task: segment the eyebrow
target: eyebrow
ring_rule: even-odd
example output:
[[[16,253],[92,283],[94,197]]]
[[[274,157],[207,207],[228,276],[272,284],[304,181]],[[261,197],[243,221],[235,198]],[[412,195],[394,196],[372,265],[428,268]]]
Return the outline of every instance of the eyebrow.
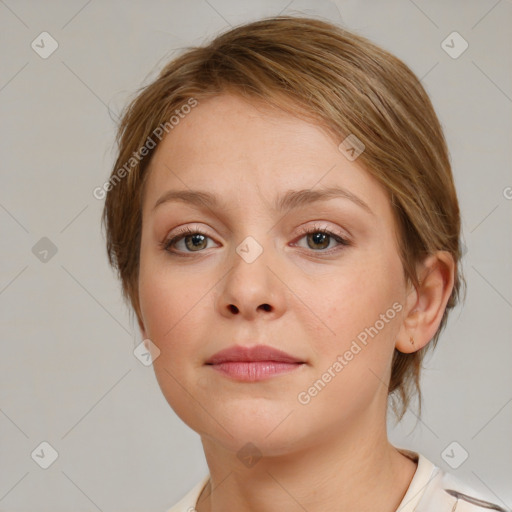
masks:
[[[335,198],[340,198],[350,200],[371,215],[375,215],[366,202],[348,190],[341,187],[331,187],[318,190],[305,189],[301,190],[289,190],[283,195],[277,198],[274,204],[274,210],[278,212],[290,211],[315,202],[329,200]],[[153,207],[153,211],[162,204],[174,201],[188,203],[200,207],[205,207],[211,209],[222,207],[224,210],[225,204],[221,205],[216,195],[206,191],[192,190],[170,190],[165,193],[158,199]]]

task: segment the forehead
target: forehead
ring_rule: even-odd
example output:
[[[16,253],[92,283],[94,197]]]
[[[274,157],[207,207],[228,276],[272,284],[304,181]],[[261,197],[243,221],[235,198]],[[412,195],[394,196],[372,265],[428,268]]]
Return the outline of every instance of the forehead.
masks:
[[[251,190],[257,190],[259,195],[270,200],[279,193],[292,189],[311,189],[338,186],[343,186],[377,209],[387,207],[388,199],[386,193],[377,181],[355,161],[350,161],[338,149],[339,141],[334,140],[321,125],[309,122],[260,102],[254,103],[232,94],[224,94],[202,101],[174,127],[159,145],[151,160],[145,194],[145,209],[151,207],[163,192],[170,189],[206,189],[223,198],[247,196]]]
[[[306,122],[291,114],[280,110],[262,102],[251,102],[234,94],[223,94],[202,101],[188,114],[180,122],[166,137],[160,145],[155,155],[158,160],[157,153],[170,152],[181,161],[187,161],[193,159],[195,163],[214,163],[220,159],[224,162],[249,161],[261,160],[262,155],[275,159],[292,160],[307,154],[314,148],[317,154],[335,142],[328,140],[322,128]]]

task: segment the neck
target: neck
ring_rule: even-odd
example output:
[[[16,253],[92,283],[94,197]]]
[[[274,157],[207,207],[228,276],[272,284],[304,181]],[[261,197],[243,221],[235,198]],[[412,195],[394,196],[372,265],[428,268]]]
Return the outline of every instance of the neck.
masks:
[[[315,435],[315,439],[305,443],[301,440],[301,450],[290,451],[284,455],[269,457],[263,456],[256,464],[249,468],[242,466],[235,453],[225,449],[209,438],[201,438],[210,472],[210,480],[198,501],[197,512],[219,512],[227,510],[236,510],[240,512],[267,512],[280,509],[288,510],[301,508],[310,512],[324,512],[373,511],[377,508],[383,512],[395,512],[401,501],[414,475],[416,464],[388,443],[385,426],[369,438],[363,430],[354,429],[341,435],[338,431],[333,435]]]

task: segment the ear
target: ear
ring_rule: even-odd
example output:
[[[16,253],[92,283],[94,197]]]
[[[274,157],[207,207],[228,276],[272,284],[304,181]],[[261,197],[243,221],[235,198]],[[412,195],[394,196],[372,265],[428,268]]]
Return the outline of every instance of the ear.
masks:
[[[430,255],[418,266],[419,276],[419,286],[416,290],[411,284],[406,297],[406,306],[402,325],[396,339],[395,347],[399,351],[405,353],[415,352],[427,345],[434,336],[438,329],[453,288],[454,281],[455,265],[452,255],[446,251],[439,251]]]

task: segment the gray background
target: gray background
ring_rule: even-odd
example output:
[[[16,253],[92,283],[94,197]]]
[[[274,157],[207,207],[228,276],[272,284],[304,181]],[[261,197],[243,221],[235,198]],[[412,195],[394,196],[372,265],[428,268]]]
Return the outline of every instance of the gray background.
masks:
[[[424,413],[419,421],[411,410],[398,428],[390,422],[390,438],[396,445],[420,451],[434,462],[491,495],[497,503],[512,506],[512,377],[511,308],[512,216],[511,135],[512,130],[511,47],[512,6],[510,1],[340,1],[336,2],[199,0],[189,1],[0,1],[1,75],[0,83],[1,155],[0,217],[1,221],[0,310],[2,329],[0,367],[0,511],[165,511],[207,472],[199,436],[180,421],[164,400],[151,368],[142,365],[132,352],[142,339],[122,300],[118,283],[108,265],[99,221],[104,202],[93,198],[92,191],[107,180],[114,161],[115,118],[136,89],[153,78],[165,62],[187,45],[201,44],[233,25],[278,13],[320,16],[362,34],[402,58],[421,79],[432,99],[446,133],[461,207],[467,252],[463,263],[469,290],[465,306],[454,311],[434,355],[426,361],[423,377]],[[58,452],[58,459],[47,469],[42,469],[30,455],[45,440]],[[30,45],[45,30],[60,44],[52,55],[43,60]],[[449,57],[440,43],[455,30],[470,44],[458,58]],[[451,468],[441,454],[454,440],[458,443],[450,457],[459,462],[465,449],[470,456],[456,469]],[[38,242],[45,236],[58,250],[44,257]]]

